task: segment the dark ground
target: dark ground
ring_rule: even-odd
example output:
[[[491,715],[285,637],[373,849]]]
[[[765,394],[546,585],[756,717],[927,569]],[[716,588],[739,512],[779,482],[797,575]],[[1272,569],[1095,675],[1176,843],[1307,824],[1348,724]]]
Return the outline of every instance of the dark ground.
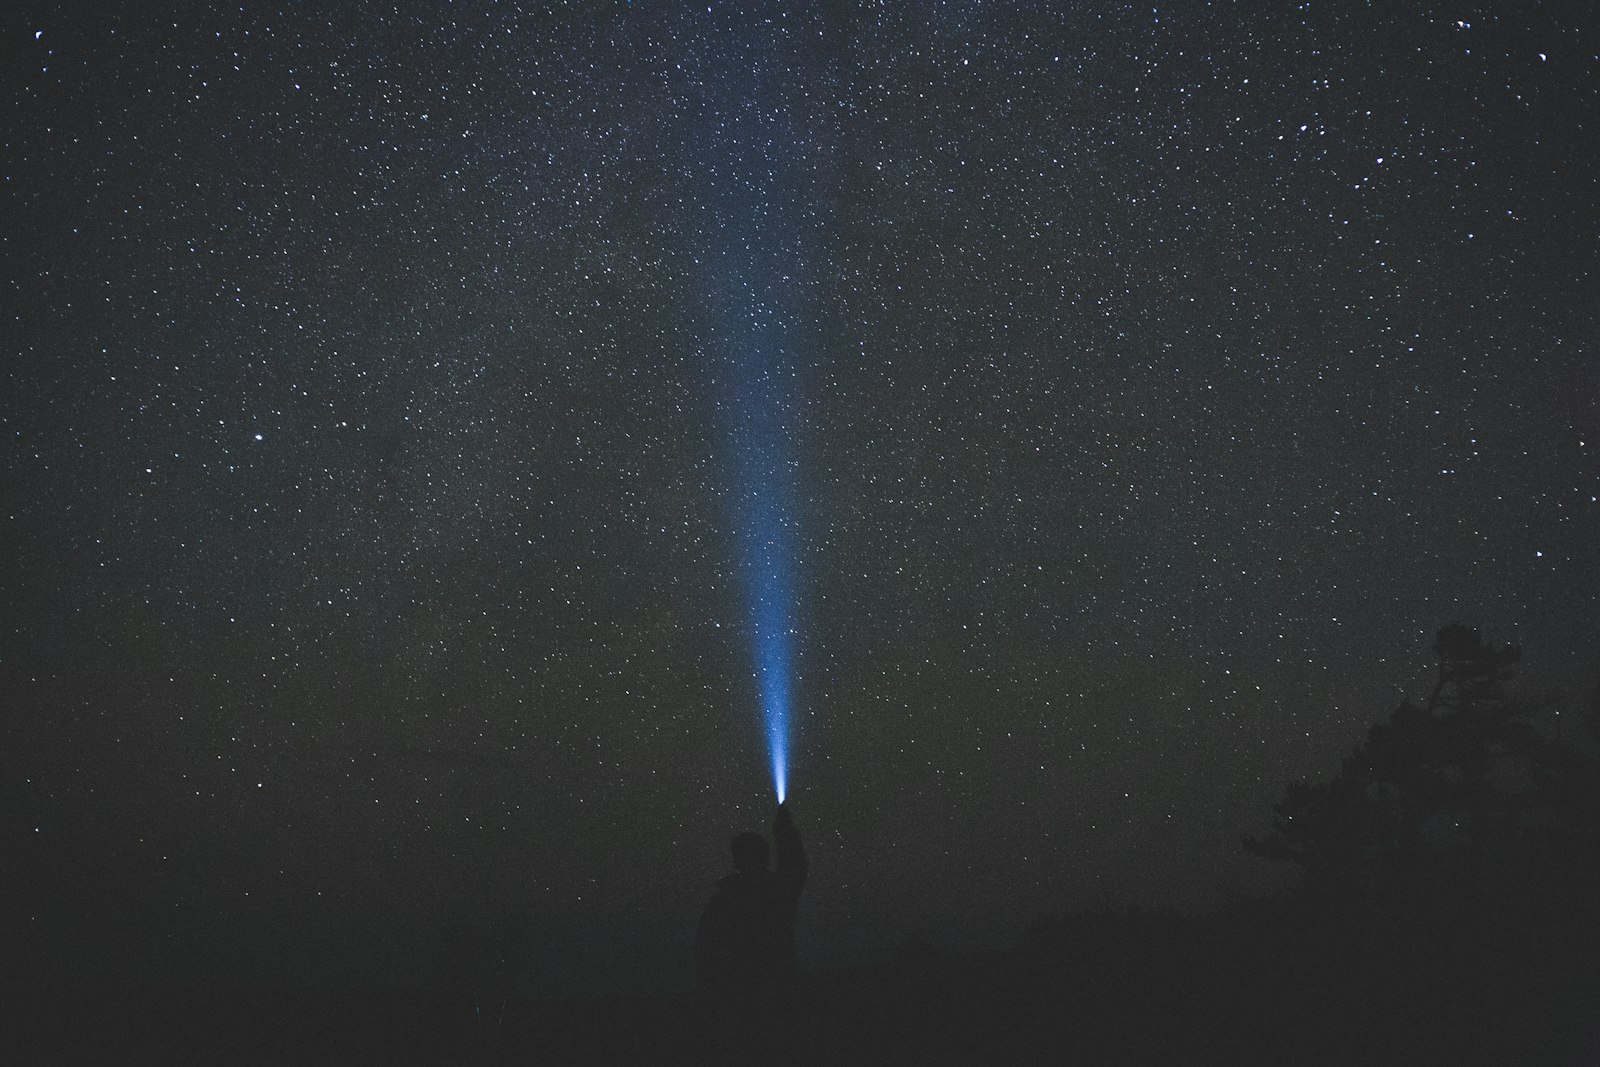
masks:
[[[806,975],[786,1003],[714,1004],[692,995],[567,1001],[507,997],[485,990],[404,991],[154,986],[147,988],[22,988],[8,999],[2,1052],[14,1063],[452,1064],[749,1062],[772,1063],[1445,1063],[1600,1064],[1600,947],[1593,901],[1527,898],[1509,901],[1369,907],[1288,900],[1245,903],[1211,916],[1101,911],[1037,923],[1013,949],[950,957],[913,942],[884,966]]]

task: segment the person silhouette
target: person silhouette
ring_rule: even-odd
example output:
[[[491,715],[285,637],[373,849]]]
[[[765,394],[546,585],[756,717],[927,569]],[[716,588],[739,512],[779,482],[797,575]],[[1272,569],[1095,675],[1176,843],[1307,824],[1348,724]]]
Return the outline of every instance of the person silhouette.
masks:
[[[778,858],[775,869],[768,870],[769,844],[760,833],[749,832],[736,835],[731,842],[735,871],[719,879],[717,891],[702,913],[695,941],[695,969],[699,982],[705,991],[727,995],[748,995],[779,990],[792,982],[795,974],[794,928],[801,891],[807,878],[807,858],[786,804],[779,804],[772,828]]]

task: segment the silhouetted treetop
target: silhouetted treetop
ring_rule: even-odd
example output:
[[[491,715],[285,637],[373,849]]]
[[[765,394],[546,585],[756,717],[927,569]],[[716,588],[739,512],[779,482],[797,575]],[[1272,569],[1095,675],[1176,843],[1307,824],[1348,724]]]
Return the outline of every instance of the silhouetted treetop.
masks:
[[[1481,707],[1502,707],[1506,701],[1505,685],[1511,681],[1521,656],[1518,646],[1508,645],[1497,649],[1487,643],[1476,629],[1456,622],[1439,629],[1434,647],[1438,662],[1438,678],[1425,710],[1430,714],[1441,708],[1467,711]]]
[[[1344,759],[1338,774],[1324,783],[1292,783],[1276,808],[1272,831],[1263,838],[1244,838],[1246,849],[1269,859],[1293,862],[1305,871],[1309,884],[1351,884],[1373,888],[1403,875],[1420,876],[1421,869],[1445,857],[1485,856],[1528,847],[1576,847],[1599,806],[1595,761],[1549,737],[1534,724],[1533,717],[1555,701],[1517,701],[1507,693],[1521,655],[1515,646],[1494,646],[1471,627],[1453,623],[1439,630],[1434,647],[1438,676],[1423,707],[1405,700],[1387,721],[1372,725],[1365,743]]]

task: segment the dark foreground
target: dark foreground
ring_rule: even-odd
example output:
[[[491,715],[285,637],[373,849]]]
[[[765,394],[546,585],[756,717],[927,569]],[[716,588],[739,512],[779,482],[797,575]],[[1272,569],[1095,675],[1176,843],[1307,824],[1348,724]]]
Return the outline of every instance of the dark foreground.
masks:
[[[1600,940],[1582,902],[1532,909],[1520,907],[1412,908],[1340,913],[1289,902],[1244,905],[1217,916],[1091,913],[1040,924],[1008,952],[946,957],[912,944],[882,967],[808,975],[784,1002],[710,1003],[694,996],[556,1001],[484,993],[215,988],[20,989],[7,997],[0,1057],[15,1063],[201,1062],[222,1064],[839,1063],[1440,1063],[1600,1064]]]

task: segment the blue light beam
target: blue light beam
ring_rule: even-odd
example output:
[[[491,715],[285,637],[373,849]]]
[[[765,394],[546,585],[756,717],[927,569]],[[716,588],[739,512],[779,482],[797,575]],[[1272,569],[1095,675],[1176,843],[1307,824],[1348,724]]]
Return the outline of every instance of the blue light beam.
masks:
[[[789,777],[795,592],[793,582],[793,546],[788,501],[790,480],[776,436],[777,428],[766,418],[756,418],[757,423],[768,423],[764,432],[753,430],[758,441],[745,444],[743,494],[745,505],[740,521],[746,594],[752,638],[753,659],[775,792],[779,803],[785,802]]]
[[[780,804],[788,797],[794,741],[797,613],[796,454],[798,356],[813,343],[807,329],[806,234],[820,216],[813,208],[815,180],[807,168],[805,147],[815,142],[799,120],[807,97],[801,72],[807,68],[795,39],[774,29],[772,21],[728,8],[716,15],[717,45],[708,52],[713,111],[700,126],[690,169],[702,198],[694,259],[704,285],[723,439],[733,479],[733,535],[746,609],[751,662],[775,793]]]
[[[792,712],[797,593],[795,578],[797,539],[794,532],[796,469],[791,433],[796,421],[792,339],[784,311],[791,302],[791,271],[799,252],[771,222],[782,219],[783,209],[761,184],[743,181],[735,194],[725,194],[720,202],[730,216],[723,230],[732,240],[709,258],[721,276],[713,287],[712,306],[718,310],[717,340],[722,356],[725,435],[736,483],[734,524],[747,617],[753,672],[760,700],[762,731],[769,753],[775,793],[781,804],[787,797],[793,736]]]

